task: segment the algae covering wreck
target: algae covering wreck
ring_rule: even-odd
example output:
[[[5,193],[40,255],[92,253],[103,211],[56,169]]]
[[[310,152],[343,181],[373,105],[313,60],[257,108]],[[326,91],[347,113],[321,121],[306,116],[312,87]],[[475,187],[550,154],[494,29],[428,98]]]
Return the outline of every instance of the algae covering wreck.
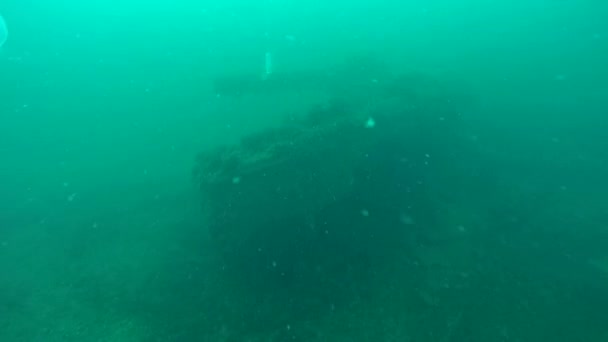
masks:
[[[207,226],[227,267],[249,284],[258,284],[272,292],[274,288],[297,290],[300,295],[311,292],[317,301],[321,291],[327,297],[341,288],[348,277],[370,277],[375,267],[393,259],[422,234],[429,238],[438,232],[417,231],[415,227],[427,224],[434,218],[428,211],[435,201],[431,182],[454,163],[454,152],[467,147],[461,133],[461,114],[472,105],[469,96],[453,84],[424,74],[414,73],[368,80],[368,84],[357,83],[356,89],[335,94],[332,99],[310,109],[306,116],[279,127],[248,136],[238,144],[223,147],[200,154],[194,175],[201,192]],[[457,166],[450,171],[450,178],[457,176]]]

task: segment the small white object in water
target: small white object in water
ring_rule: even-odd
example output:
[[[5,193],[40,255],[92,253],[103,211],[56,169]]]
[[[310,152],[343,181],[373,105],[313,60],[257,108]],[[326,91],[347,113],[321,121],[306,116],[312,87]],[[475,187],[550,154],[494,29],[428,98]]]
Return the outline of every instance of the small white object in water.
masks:
[[[1,14],[0,15],[0,48],[3,46],[6,41],[8,37],[8,30],[5,22]]]
[[[369,117],[365,123],[365,127],[368,128],[374,128],[376,124],[375,120],[371,117],[370,118]]]
[[[361,215],[365,217],[368,217],[369,215],[369,211],[365,209],[364,208],[361,212]]]
[[[241,180],[241,178],[237,176],[233,178],[232,181],[233,184],[239,184]]]

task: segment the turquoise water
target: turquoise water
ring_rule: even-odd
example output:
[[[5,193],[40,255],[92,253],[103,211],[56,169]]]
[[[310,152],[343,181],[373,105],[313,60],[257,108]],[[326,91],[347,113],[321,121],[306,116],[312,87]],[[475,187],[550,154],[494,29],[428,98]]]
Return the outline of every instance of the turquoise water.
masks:
[[[461,1],[243,1],[96,1],[2,0],[0,11],[10,25],[10,56],[0,63],[0,341],[608,341],[608,306],[608,139],[608,4],[595,0]]]

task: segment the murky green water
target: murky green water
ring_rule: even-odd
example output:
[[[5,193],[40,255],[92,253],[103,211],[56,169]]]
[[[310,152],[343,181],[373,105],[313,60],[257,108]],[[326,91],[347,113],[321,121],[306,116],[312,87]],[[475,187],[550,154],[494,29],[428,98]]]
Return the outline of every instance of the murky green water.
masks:
[[[10,26],[10,38],[3,46],[4,24],[0,28],[0,341],[608,341],[608,138],[608,4],[592,0],[352,2],[258,1],[25,1],[1,1],[0,12]]]

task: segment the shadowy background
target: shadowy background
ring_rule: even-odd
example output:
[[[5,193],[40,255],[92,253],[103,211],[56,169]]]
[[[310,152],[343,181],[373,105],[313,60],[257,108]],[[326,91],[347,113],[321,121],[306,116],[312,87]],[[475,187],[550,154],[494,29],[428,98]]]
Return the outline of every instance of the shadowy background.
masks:
[[[514,189],[528,195],[532,220],[520,225],[510,205],[494,207],[498,219],[485,223],[496,229],[496,240],[516,227],[526,227],[520,235],[508,237],[510,249],[493,257],[524,274],[521,283],[543,288],[543,271],[553,280],[557,273],[568,286],[580,286],[573,298],[564,299],[568,307],[542,305],[542,298],[533,295],[545,312],[530,312],[514,320],[517,332],[487,333],[497,341],[539,339],[524,327],[537,321],[548,330],[561,327],[564,341],[605,341],[608,312],[586,310],[586,302],[606,303],[606,234],[607,210],[605,200],[607,159],[608,69],[608,5],[601,1],[538,0],[524,1],[327,1],[319,4],[302,1],[83,1],[3,0],[0,6],[10,37],[0,51],[0,325],[0,339],[7,341],[159,340],[223,340],[234,335],[234,321],[247,321],[246,309],[226,309],[224,298],[238,298],[239,294],[216,295],[218,264],[207,250],[197,190],[191,176],[196,153],[265,128],[281,124],[287,114],[300,114],[321,98],[319,94],[289,94],[227,98],[214,95],[211,86],[217,76],[242,72],[263,72],[265,51],[273,51],[276,70],[287,72],[332,67],[356,55],[374,56],[396,71],[421,71],[465,80],[478,105],[464,114],[469,137],[487,157],[488,184],[505,194]],[[236,340],[282,340],[247,327]],[[362,340],[403,340],[377,333],[357,333]],[[568,199],[556,200],[545,189],[566,193]],[[310,324],[310,330],[332,331],[319,322]],[[301,340],[323,338],[313,334]],[[501,296],[488,290],[487,297]]]

